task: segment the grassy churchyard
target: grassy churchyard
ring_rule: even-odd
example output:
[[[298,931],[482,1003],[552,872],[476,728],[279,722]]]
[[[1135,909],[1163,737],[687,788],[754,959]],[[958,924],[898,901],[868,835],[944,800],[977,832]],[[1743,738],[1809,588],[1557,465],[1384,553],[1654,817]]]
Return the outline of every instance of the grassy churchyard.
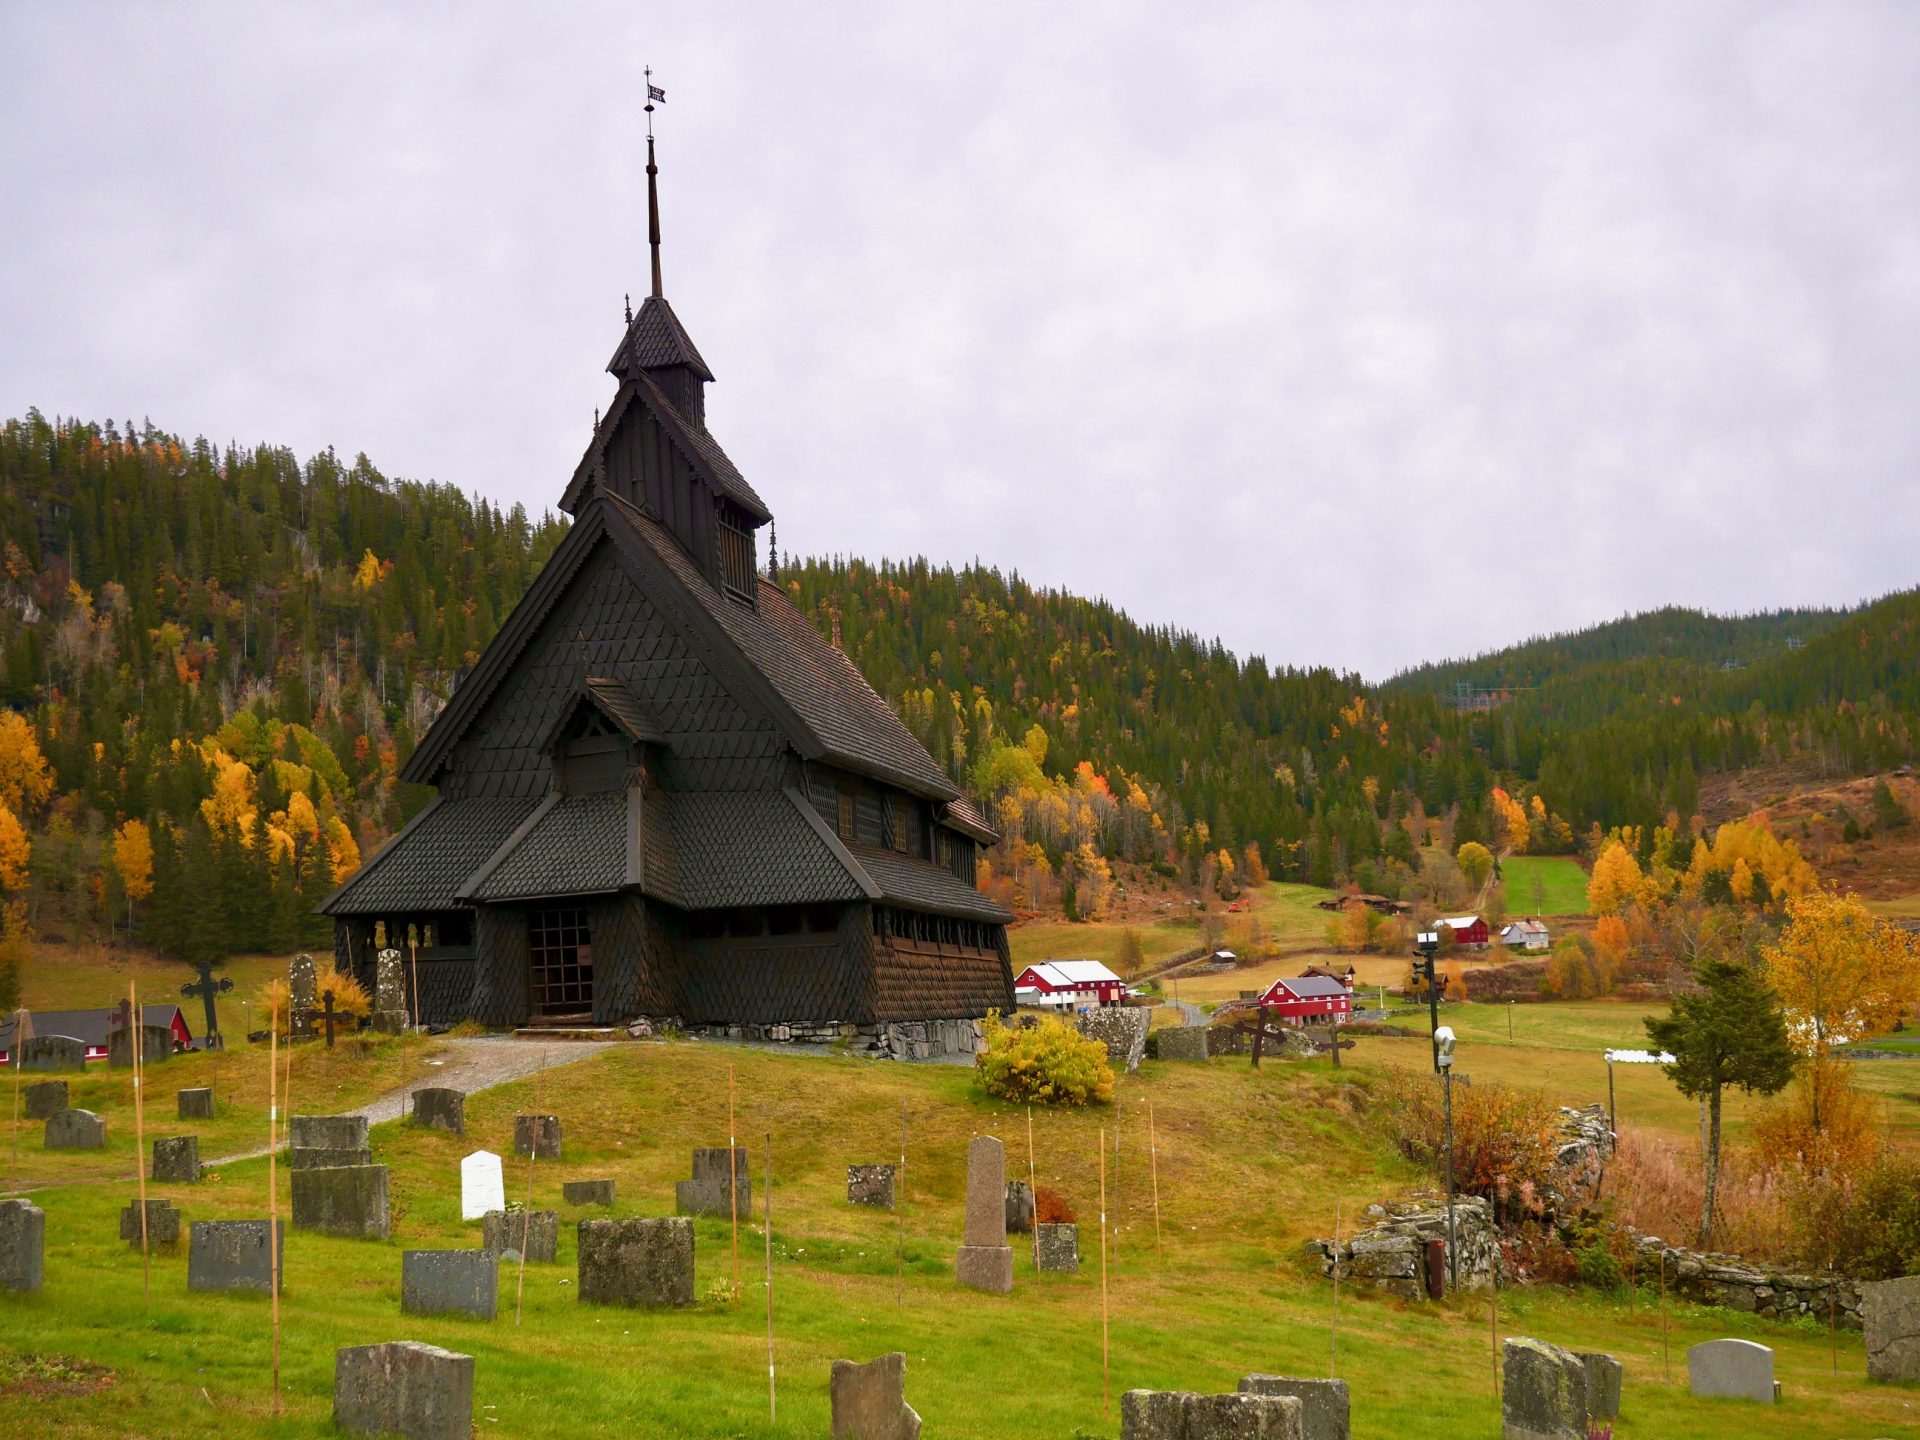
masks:
[[[1065,1193],[1082,1223],[1082,1274],[1037,1280],[1017,1237],[1015,1294],[1004,1299],[957,1289],[951,1264],[962,1226],[965,1146],[979,1132],[1007,1141],[1010,1177],[1026,1174],[1026,1112],[978,1093],[969,1071],[676,1042],[634,1043],[546,1071],[541,1105],[564,1119],[566,1159],[534,1169],[534,1207],[561,1210],[560,1263],[527,1267],[523,1317],[514,1323],[515,1269],[502,1266],[500,1318],[492,1323],[399,1314],[401,1250],[478,1245],[478,1225],[459,1221],[459,1157],[480,1147],[506,1154],[508,1196],[523,1197],[529,1172],[511,1156],[512,1117],[535,1107],[532,1079],[470,1095],[464,1139],[390,1122],[374,1128],[375,1161],[392,1167],[393,1239],[383,1243],[290,1233],[282,1311],[283,1415],[272,1417],[269,1304],[265,1297],[187,1293],[184,1255],[155,1255],[147,1297],[137,1250],[117,1241],[117,1211],[133,1197],[126,1077],[88,1073],[82,1094],[106,1116],[112,1147],[85,1176],[40,1149],[39,1125],[21,1127],[21,1173],[48,1217],[45,1291],[0,1297],[1,1418],[51,1437],[328,1434],[334,1348],[407,1337],[474,1354],[476,1433],[514,1435],[824,1436],[829,1362],[907,1351],[909,1397],[934,1437],[1117,1436],[1119,1392],[1133,1386],[1229,1390],[1245,1372],[1328,1373],[1332,1294],[1300,1247],[1373,1201],[1420,1185],[1421,1177],[1385,1149],[1364,1117],[1366,1091],[1395,1066],[1425,1062],[1423,1041],[1363,1041],[1338,1074],[1325,1063],[1151,1063],[1121,1083],[1114,1108],[1033,1115],[1037,1178]],[[1655,1298],[1543,1289],[1502,1294],[1498,1330],[1613,1352],[1627,1367],[1621,1437],[1869,1436],[1914,1433],[1920,1392],[1865,1385],[1859,1336],[1839,1337],[1839,1374],[1823,1329],[1677,1305],[1670,1310],[1671,1383]],[[593,1214],[559,1204],[562,1179],[614,1176],[620,1215],[667,1215],[693,1147],[726,1143],[729,1069],[738,1090],[738,1134],[754,1153],[755,1216],[740,1232],[741,1299],[728,1303],[733,1259],[725,1221],[697,1221],[697,1304],[675,1313],[589,1307],[575,1301],[574,1221]],[[1342,1293],[1336,1370],[1352,1383],[1355,1435],[1498,1436],[1487,1299],[1421,1305]],[[1618,1037],[1605,1006],[1520,1007],[1511,1048],[1497,1007],[1456,1007],[1463,1069],[1487,1073],[1499,1054],[1568,1100],[1605,1097],[1573,1057]],[[349,1103],[429,1064],[428,1045],[296,1050],[294,1105],[301,1113]],[[1691,1398],[1685,1386],[1685,1347],[1726,1334],[1771,1344],[1787,1398],[1777,1411]],[[191,1219],[264,1217],[266,1163],[223,1164],[198,1185],[151,1186]],[[909,1131],[905,1203],[898,1216],[845,1204],[845,1165],[898,1157],[903,1107]],[[207,1159],[229,1142],[224,1120],[203,1126],[171,1119],[173,1088],[202,1081],[192,1060],[152,1068],[148,1136],[200,1132]],[[772,1260],[779,1420],[768,1422],[762,1180],[769,1134],[774,1169]],[[58,1394],[17,1357],[66,1356],[109,1366],[114,1383],[91,1394]],[[1111,1406],[1103,1402],[1098,1166],[1104,1136],[1110,1216]],[[253,1047],[226,1057],[235,1097],[265,1091],[265,1055]],[[1687,1126],[1686,1102],[1659,1103],[1634,1080],[1631,1104],[1644,1123]],[[231,1139],[265,1129],[257,1107]],[[1158,1159],[1147,1149],[1150,1104]]]

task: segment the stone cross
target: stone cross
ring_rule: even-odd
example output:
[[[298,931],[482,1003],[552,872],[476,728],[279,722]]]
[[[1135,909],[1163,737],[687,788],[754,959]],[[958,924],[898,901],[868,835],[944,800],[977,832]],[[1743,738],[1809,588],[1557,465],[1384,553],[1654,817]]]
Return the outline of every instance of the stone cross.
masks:
[[[223,976],[216,979],[211,962],[203,960],[198,965],[199,977],[197,981],[183,985],[180,990],[183,998],[201,997],[204,1001],[205,1023],[202,1040],[202,1049],[207,1052],[224,1050],[224,1040],[218,1025],[215,995],[232,990],[232,979]]]
[[[330,1049],[334,1047],[335,1039],[335,1022],[337,1015],[344,1012],[336,1012],[334,993],[330,990],[322,996],[323,1006],[322,1014],[326,1047]]]
[[[290,1033],[293,1038],[309,1038],[312,1034],[311,1013],[314,1007],[317,980],[315,963],[311,955],[304,952],[296,955],[291,963],[289,973],[290,1011]]]

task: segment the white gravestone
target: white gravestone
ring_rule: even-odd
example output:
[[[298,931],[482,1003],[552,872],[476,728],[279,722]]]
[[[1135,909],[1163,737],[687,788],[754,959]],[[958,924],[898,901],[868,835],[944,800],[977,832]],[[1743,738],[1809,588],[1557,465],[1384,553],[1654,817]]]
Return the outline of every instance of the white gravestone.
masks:
[[[480,1219],[489,1212],[506,1210],[501,1156],[481,1150],[466,1156],[461,1163],[462,1189],[462,1220]]]

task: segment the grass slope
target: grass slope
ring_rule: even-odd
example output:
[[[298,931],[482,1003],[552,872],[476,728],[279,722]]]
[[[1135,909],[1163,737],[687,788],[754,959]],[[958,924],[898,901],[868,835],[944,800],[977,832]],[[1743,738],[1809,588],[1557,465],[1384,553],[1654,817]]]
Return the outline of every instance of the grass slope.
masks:
[[[1583,916],[1590,913],[1587,892],[1589,877],[1575,859],[1555,856],[1510,856],[1501,865],[1507,911],[1510,915]],[[1536,881],[1542,900],[1536,905]]]
[[[1037,1177],[1067,1194],[1085,1224],[1083,1274],[1036,1281],[1022,1251],[1011,1298],[957,1292],[949,1271],[962,1220],[965,1146],[976,1132],[1007,1138],[1011,1173],[1025,1172],[1026,1113],[976,1094],[969,1072],[678,1043],[634,1045],[548,1073],[540,1103],[564,1116],[568,1158],[533,1172],[535,1205],[555,1206],[562,1178],[615,1176],[624,1214],[665,1214],[692,1147],[725,1139],[729,1077],[738,1082],[738,1133],[754,1150],[757,1206],[771,1141],[779,1422],[768,1423],[760,1216],[741,1235],[744,1296],[735,1308],[718,1291],[734,1266],[725,1223],[698,1223],[699,1304],[671,1315],[582,1307],[573,1298],[573,1211],[563,1209],[561,1264],[528,1268],[524,1322],[512,1322],[513,1274],[502,1274],[502,1319],[492,1324],[399,1316],[400,1250],[474,1245],[477,1229],[457,1220],[459,1156],[481,1146],[509,1153],[512,1117],[536,1104],[531,1081],[471,1096],[464,1139],[392,1124],[375,1129],[377,1157],[392,1168],[396,1234],[388,1244],[290,1236],[283,1340],[284,1416],[270,1414],[268,1305],[257,1297],[186,1295],[183,1256],[155,1257],[150,1300],[143,1299],[139,1257],[114,1238],[131,1179],[40,1192],[49,1219],[46,1291],[0,1298],[0,1352],[74,1355],[112,1365],[119,1381],[96,1395],[50,1398],[0,1391],[0,1419],[49,1437],[327,1435],[334,1347],[407,1336],[476,1355],[479,1432],[542,1438],[652,1433],[667,1436],[817,1436],[826,1432],[829,1361],[906,1350],[910,1397],[934,1434],[976,1437],[1115,1436],[1119,1391],[1141,1385],[1224,1390],[1251,1370],[1325,1374],[1331,1293],[1301,1258],[1300,1242],[1419,1179],[1379,1147],[1357,1112],[1389,1062],[1385,1043],[1366,1045],[1338,1076],[1321,1064],[1148,1064],[1108,1110],[1033,1116]],[[1683,1307],[1672,1313],[1675,1385],[1663,1379],[1661,1327],[1649,1303],[1544,1290],[1502,1296],[1500,1330],[1615,1352],[1628,1370],[1621,1436],[1747,1437],[1756,1415],[1744,1406],[1693,1400],[1684,1389],[1684,1347],[1714,1335],[1747,1335],[1774,1346],[1787,1403],[1764,1418],[1776,1433],[1823,1437],[1902,1433],[1920,1412],[1914,1392],[1865,1386],[1859,1337],[1841,1336],[1838,1377],[1822,1331]],[[1342,1299],[1338,1368],[1353,1384],[1356,1435],[1498,1436],[1486,1300],[1417,1306],[1348,1295]],[[194,1219],[264,1213],[265,1162],[229,1165],[198,1187],[157,1187]],[[910,1134],[905,1207],[897,1217],[844,1204],[844,1165],[897,1155],[903,1114]],[[1110,1250],[1112,1409],[1102,1404],[1098,1215],[1101,1153],[1117,1236]],[[509,1162],[509,1193],[523,1194],[528,1172]],[[1462,1046],[1473,1065],[1485,1043],[1476,1028]],[[904,1236],[905,1280],[896,1279],[896,1236]],[[23,1162],[36,1174],[45,1159],[31,1143]],[[1158,1154],[1147,1148],[1150,1104]]]
[[[1200,945],[1200,913],[1190,910],[1142,924],[1032,920],[1009,930],[1011,957],[1016,969],[1042,960],[1083,958],[1101,961],[1116,969],[1124,930],[1136,928],[1148,967]],[[1332,896],[1332,890],[1288,882],[1274,882],[1246,891],[1247,911],[1225,915],[1227,948],[1246,951],[1259,947],[1295,951],[1323,946],[1330,913],[1315,908],[1317,902]]]

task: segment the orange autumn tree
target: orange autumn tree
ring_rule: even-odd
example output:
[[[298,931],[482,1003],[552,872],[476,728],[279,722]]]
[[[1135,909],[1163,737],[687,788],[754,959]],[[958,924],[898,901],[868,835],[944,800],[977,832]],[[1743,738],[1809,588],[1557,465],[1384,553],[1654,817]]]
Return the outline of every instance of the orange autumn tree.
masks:
[[[1644,873],[1631,850],[1620,839],[1609,839],[1597,858],[1588,885],[1589,908],[1597,915],[1615,914],[1630,903],[1648,903],[1658,888]]]

